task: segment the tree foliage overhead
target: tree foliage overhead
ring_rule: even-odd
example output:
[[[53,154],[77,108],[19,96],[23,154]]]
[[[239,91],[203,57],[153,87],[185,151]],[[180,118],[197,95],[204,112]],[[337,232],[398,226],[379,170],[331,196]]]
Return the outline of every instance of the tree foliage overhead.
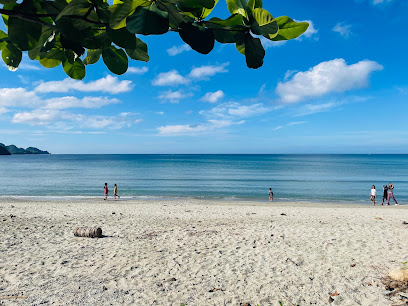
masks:
[[[3,60],[11,70],[16,70],[21,62],[23,51],[27,51],[30,59],[39,61],[41,65],[47,68],[54,68],[61,64],[66,74],[75,79],[83,79],[85,75],[85,66],[99,62],[100,56],[110,72],[121,75],[127,71],[129,59],[149,62],[148,46],[140,39],[140,35],[160,35],[171,31],[178,32],[182,40],[198,53],[207,54],[211,52],[216,41],[223,44],[232,43],[236,45],[237,50],[245,56],[247,67],[256,69],[262,66],[265,54],[260,37],[274,41],[295,39],[308,29],[307,22],[296,22],[286,16],[274,18],[268,11],[262,8],[262,0],[226,0],[231,16],[224,20],[216,17],[207,18],[219,0],[114,0],[112,6],[105,0],[7,0],[0,0],[0,11],[8,33],[0,30],[0,46]]]

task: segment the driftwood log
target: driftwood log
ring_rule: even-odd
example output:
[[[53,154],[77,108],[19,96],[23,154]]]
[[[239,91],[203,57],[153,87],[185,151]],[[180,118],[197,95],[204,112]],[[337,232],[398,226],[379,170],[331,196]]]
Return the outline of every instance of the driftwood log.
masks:
[[[100,228],[82,227],[78,227],[74,232],[74,236],[79,237],[85,237],[96,238],[94,237],[101,238],[102,236],[102,229]]]

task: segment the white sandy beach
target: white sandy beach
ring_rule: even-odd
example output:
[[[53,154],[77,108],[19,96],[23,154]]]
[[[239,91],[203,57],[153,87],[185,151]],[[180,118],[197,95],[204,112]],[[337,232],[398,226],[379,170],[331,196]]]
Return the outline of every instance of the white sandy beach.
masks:
[[[239,305],[244,302],[256,305],[328,305],[330,293],[338,293],[331,305],[391,305],[396,301],[387,297],[381,278],[408,259],[408,224],[408,206],[375,206],[298,203],[219,202],[207,200],[135,201],[40,201],[3,199],[0,204],[0,305],[7,305],[178,305]],[[79,226],[97,226],[103,229],[104,238],[75,238],[72,231]]]

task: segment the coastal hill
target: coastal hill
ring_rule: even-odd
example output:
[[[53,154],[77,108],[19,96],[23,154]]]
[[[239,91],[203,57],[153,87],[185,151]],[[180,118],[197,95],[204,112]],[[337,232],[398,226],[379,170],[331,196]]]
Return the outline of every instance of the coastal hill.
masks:
[[[28,149],[20,148],[16,147],[15,145],[11,145],[7,146],[2,143],[0,143],[0,155],[5,155],[24,154],[51,154],[47,151],[43,151],[38,149],[39,148],[31,147],[26,148]]]
[[[5,147],[0,145],[0,155],[11,155],[11,154]]]

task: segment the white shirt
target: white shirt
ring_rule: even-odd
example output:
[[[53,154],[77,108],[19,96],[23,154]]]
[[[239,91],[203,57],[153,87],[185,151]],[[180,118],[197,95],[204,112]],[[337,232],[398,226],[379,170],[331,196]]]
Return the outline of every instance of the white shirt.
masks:
[[[371,196],[376,196],[376,189],[371,189]]]

